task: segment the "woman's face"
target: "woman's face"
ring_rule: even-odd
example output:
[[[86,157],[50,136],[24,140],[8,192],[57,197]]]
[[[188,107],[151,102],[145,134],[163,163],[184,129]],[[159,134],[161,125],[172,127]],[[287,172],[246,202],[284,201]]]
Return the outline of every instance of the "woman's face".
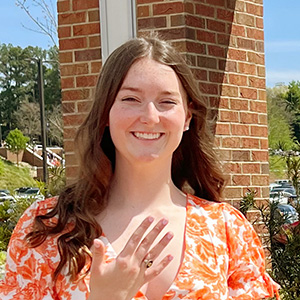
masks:
[[[189,124],[191,117],[187,107],[186,94],[178,77],[171,67],[162,64],[148,58],[143,58],[136,61],[130,68],[118,93],[110,111],[109,118],[109,125],[111,137],[116,149],[116,163],[121,159],[125,159],[133,163],[152,161],[158,159],[172,159],[172,155],[180,143],[183,132]]]

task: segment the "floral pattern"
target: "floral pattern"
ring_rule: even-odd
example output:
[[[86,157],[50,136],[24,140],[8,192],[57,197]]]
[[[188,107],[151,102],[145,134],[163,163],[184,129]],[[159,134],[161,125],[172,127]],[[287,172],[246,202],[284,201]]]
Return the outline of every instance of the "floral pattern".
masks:
[[[279,299],[278,290],[279,286],[273,281],[265,271],[264,253],[259,239],[253,228],[240,212],[228,204],[207,201],[187,194],[187,219],[185,231],[185,255],[175,280],[162,300],[177,300],[181,299],[198,300],[231,300],[235,299],[244,300],[268,298],[274,295]],[[89,274],[75,282],[71,282],[66,269],[58,278],[55,285],[51,277],[60,259],[56,244],[57,236],[48,237],[43,244],[35,248],[28,248],[24,239],[25,235],[31,230],[33,219],[36,215],[44,214],[55,205],[56,197],[35,202],[23,215],[16,226],[9,245],[6,268],[6,278],[0,282],[0,299],[29,300],[74,300],[87,299],[89,294]],[[106,246],[106,262],[113,260],[116,256],[115,252],[104,235],[100,237]],[[139,291],[133,300],[144,300],[148,299]],[[88,261],[85,269],[90,266]]]

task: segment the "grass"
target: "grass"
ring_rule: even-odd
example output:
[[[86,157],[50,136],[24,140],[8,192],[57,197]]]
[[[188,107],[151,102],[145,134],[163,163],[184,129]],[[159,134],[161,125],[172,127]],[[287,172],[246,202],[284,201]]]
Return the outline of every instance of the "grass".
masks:
[[[7,189],[11,191],[19,187],[26,186],[36,186],[36,182],[32,177],[30,174],[30,169],[27,167],[16,166],[16,165],[8,161],[6,161],[0,158],[0,189]]]
[[[286,172],[286,165],[285,161],[282,157],[282,156],[275,155],[271,155],[269,156],[270,182],[272,182],[277,179],[284,179],[287,177]]]

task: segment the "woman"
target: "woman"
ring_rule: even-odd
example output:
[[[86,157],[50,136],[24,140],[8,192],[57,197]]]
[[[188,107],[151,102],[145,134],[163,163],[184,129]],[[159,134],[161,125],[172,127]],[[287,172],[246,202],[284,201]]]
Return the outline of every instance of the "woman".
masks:
[[[265,272],[263,251],[258,238],[250,224],[232,206],[220,202],[224,179],[213,151],[205,101],[199,95],[197,85],[188,66],[179,54],[165,42],[155,38],[132,39],[115,50],[103,66],[96,89],[93,107],[77,134],[77,143],[80,151],[80,175],[77,183],[63,192],[59,197],[35,203],[20,220],[11,239],[8,255],[6,280],[2,285],[2,299],[73,299],[106,300],[149,299],[259,299],[277,294],[277,286]]]

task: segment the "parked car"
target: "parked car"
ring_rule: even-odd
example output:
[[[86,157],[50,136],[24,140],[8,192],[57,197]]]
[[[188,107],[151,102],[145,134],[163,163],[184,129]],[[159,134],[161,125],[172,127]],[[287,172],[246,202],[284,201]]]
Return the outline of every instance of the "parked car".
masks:
[[[37,200],[42,200],[45,198],[41,193],[39,188],[33,187],[22,187],[15,190],[18,199],[19,198],[34,198]]]
[[[284,224],[291,224],[298,221],[300,219],[296,210],[292,205],[286,204],[278,204],[274,217],[277,218],[282,218]]]
[[[13,201],[14,201],[14,197],[10,195],[9,191],[5,190],[9,193],[3,192],[3,190],[0,190],[0,204],[8,200]]]

